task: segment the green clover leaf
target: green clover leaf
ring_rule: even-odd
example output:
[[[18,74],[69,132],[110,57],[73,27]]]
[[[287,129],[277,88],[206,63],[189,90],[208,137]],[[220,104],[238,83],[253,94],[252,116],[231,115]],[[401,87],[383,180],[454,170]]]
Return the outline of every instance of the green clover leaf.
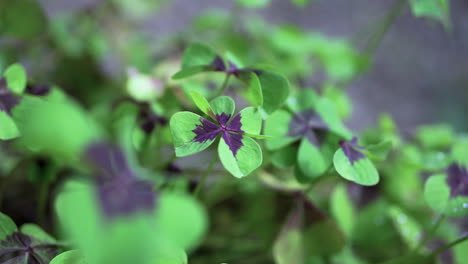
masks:
[[[180,157],[191,155],[201,151],[207,148],[219,137],[221,138],[218,147],[218,153],[223,166],[233,175],[239,178],[247,175],[261,165],[262,161],[262,152],[260,146],[250,137],[258,137],[261,129],[261,117],[258,109],[251,107],[245,108],[236,115],[233,115],[235,106],[234,102],[230,97],[222,96],[216,98],[208,103],[204,97],[193,91],[192,98],[201,111],[210,116],[212,121],[191,112],[179,112],[173,115],[170,121],[170,126],[173,137],[176,155]]]

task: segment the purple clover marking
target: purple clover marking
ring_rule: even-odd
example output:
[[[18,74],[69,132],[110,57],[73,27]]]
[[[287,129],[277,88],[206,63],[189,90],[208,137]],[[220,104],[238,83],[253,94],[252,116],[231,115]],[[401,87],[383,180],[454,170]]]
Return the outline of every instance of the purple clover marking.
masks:
[[[307,110],[295,114],[291,120],[289,124],[289,130],[288,134],[290,137],[294,137],[298,136],[307,138],[310,142],[316,146],[320,146],[320,142],[324,135],[328,130],[328,126],[324,122],[320,116],[313,110]]]
[[[196,129],[192,130],[195,134],[193,141],[203,143],[209,140],[214,140],[220,133],[223,139],[229,147],[235,157],[240,148],[243,146],[242,140],[244,131],[240,128],[242,127],[241,118],[240,114],[238,114],[232,118],[230,122],[229,122],[231,115],[224,113],[219,114],[221,115],[216,115],[217,124],[214,123],[204,118],[200,118],[201,124],[196,125]]]
[[[355,161],[356,162],[360,160],[361,159],[365,158],[365,155],[357,149],[363,149],[363,147],[357,144],[357,137],[353,137],[351,141],[341,140],[340,139],[339,144],[345,155],[348,159],[353,166]]]
[[[105,216],[110,218],[123,215],[126,215],[141,211],[151,211],[155,206],[155,201],[156,195],[153,190],[153,186],[151,182],[138,179],[130,167],[121,149],[106,143],[98,143],[90,146],[87,151],[86,156],[88,162],[92,165],[96,172],[97,193]]]
[[[460,196],[468,196],[468,173],[467,168],[456,163],[452,163],[446,170],[447,176],[446,181],[450,188],[450,193],[451,197]]]
[[[0,111],[3,111],[10,115],[11,115],[11,111],[13,107],[14,107],[20,102],[20,98],[17,96],[13,95],[9,89],[7,88],[7,84],[5,79],[1,78],[3,79],[0,79]]]

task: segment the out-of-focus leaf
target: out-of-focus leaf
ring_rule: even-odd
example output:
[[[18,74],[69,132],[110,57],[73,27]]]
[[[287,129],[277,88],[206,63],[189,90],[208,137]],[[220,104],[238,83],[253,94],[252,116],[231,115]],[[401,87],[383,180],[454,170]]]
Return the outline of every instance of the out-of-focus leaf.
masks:
[[[447,182],[447,174],[438,174],[432,176],[426,181],[424,189],[424,194],[426,201],[430,207],[436,211],[444,214],[451,217],[463,217],[468,215],[468,197],[460,195],[458,196],[452,197],[450,188]]]
[[[271,0],[236,0],[238,3],[246,7],[251,8],[258,8],[263,7],[269,4]]]
[[[100,137],[100,132],[99,128],[95,122],[87,116],[85,112],[75,103],[71,101],[57,102],[43,100],[38,98],[28,97],[23,97],[21,103],[13,109],[13,117],[22,136],[20,141],[27,146],[30,150],[50,154],[55,157],[59,157],[68,161],[78,161],[82,152],[86,146]]]
[[[272,154],[272,162],[276,167],[281,168],[285,168],[293,166],[295,164],[297,155],[297,147],[292,145],[290,145],[276,151]]]
[[[21,135],[15,123],[11,117],[5,112],[4,111],[0,111],[0,140],[8,140],[16,138]]]
[[[450,15],[449,0],[411,0],[410,2],[412,11],[415,16],[420,17],[427,17],[432,19],[439,20],[446,28],[450,28]]]
[[[17,94],[22,94],[25,88],[26,88],[27,78],[26,73],[23,67],[19,64],[13,64],[7,68],[3,74],[7,82],[7,87],[12,91]]]
[[[426,256],[413,253],[405,255],[404,255],[388,261],[382,262],[379,264],[433,264],[435,263],[435,259],[431,256]]]
[[[418,222],[415,221],[412,217],[407,214],[399,207],[394,206],[389,209],[389,214],[394,224],[394,225],[404,241],[405,241],[409,248],[415,248],[418,244],[420,240],[422,235],[422,231],[421,227]]]
[[[137,101],[150,102],[154,100],[162,95],[162,83],[158,80],[147,75],[140,73],[134,69],[130,69],[129,72],[126,87],[128,94]]]
[[[36,0],[17,0],[13,1],[0,1],[0,33],[1,33],[23,39],[29,39],[35,37],[44,32],[47,26],[47,18],[40,5]]]
[[[49,243],[56,243],[57,241],[50,235],[45,232],[42,228],[35,224],[29,223],[25,224],[24,224],[20,227],[20,231],[24,234],[34,237],[42,241]]]
[[[453,143],[454,137],[454,133],[452,127],[444,124],[438,124],[440,125],[435,125],[423,126],[418,129],[417,134],[417,138],[425,148],[432,149],[440,149],[448,146]]]
[[[4,214],[0,212],[0,241],[3,240],[9,235],[17,231],[17,227],[16,225],[11,218]]]
[[[207,230],[208,224],[208,218],[204,209],[200,203],[188,195],[165,192],[161,194],[159,202],[159,207],[156,213],[156,228],[162,232],[162,235],[180,247],[189,250],[194,249],[201,240]]]
[[[352,230],[355,219],[355,210],[351,200],[347,193],[345,185],[339,184],[335,189],[332,195],[331,200],[331,211],[338,224],[344,232],[348,235],[350,235]]]
[[[263,99],[262,86],[259,79],[255,73],[248,71],[241,71],[238,73],[238,77],[248,88],[247,99],[251,102],[253,106],[259,106],[263,104]]]
[[[273,113],[276,110],[285,102],[289,94],[290,89],[288,80],[281,74],[269,71],[261,70],[256,73],[261,86],[263,97],[263,109],[269,114]],[[253,89],[253,94],[258,97],[258,93]]]
[[[313,0],[291,0],[294,4],[300,7],[303,7],[311,2]]]
[[[391,141],[382,141],[382,142],[372,145],[367,146],[368,155],[372,158],[376,159],[377,160],[382,161],[386,159],[393,146]]]
[[[276,264],[304,264],[304,250],[302,233],[301,226],[301,216],[298,211],[293,211],[286,220],[278,237],[275,242],[273,246],[273,254]]]

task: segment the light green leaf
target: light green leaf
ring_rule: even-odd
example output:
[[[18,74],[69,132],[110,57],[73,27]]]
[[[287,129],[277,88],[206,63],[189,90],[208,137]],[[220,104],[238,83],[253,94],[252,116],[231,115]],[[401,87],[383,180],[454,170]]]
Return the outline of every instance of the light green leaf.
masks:
[[[350,198],[347,193],[346,186],[343,184],[339,184],[335,189],[332,195],[331,200],[331,212],[338,224],[347,236],[351,234],[355,218],[355,211],[354,206]]]
[[[443,23],[446,28],[450,28],[450,20],[449,0],[411,0],[410,2],[411,6],[411,10],[416,17],[427,17],[433,19],[438,20]]]
[[[200,66],[207,65],[211,64],[217,55],[215,51],[210,47],[202,43],[193,43],[188,46],[184,52],[182,60],[182,67],[184,68],[196,66]]]
[[[235,104],[233,99],[227,96],[219,96],[211,101],[210,104],[212,110],[215,115],[220,115],[224,113],[229,116],[232,116],[234,112],[235,108]]]
[[[384,262],[379,263],[382,264],[434,264],[436,263],[433,255],[422,255],[414,253],[410,253]]]
[[[392,142],[390,141],[383,141],[377,144],[367,146],[367,151],[366,153],[372,158],[380,161],[384,161],[387,157],[392,148]]]
[[[25,234],[29,235],[40,240],[44,242],[52,243],[56,243],[57,242],[55,238],[45,232],[42,228],[35,224],[29,223],[25,223],[27,224],[23,224],[20,228],[20,231]]]
[[[388,210],[391,220],[392,218],[393,223],[403,240],[405,241],[409,248],[414,248],[418,245],[422,235],[422,230],[420,224],[417,222],[410,216],[404,212],[400,207],[393,206]]]
[[[160,195],[158,203],[159,203],[158,211],[156,209],[156,229],[161,231],[164,238],[181,248],[188,250],[194,249],[201,240],[206,232],[208,227],[208,217],[206,211],[198,201],[189,195],[175,193],[165,192]]]
[[[4,111],[0,111],[0,140],[8,140],[13,139],[21,135],[15,123],[11,117],[5,112]]]
[[[263,104],[263,100],[262,87],[259,79],[256,74],[250,71],[239,71],[237,76],[247,87],[248,89],[247,98],[250,103],[254,106],[260,106]]]
[[[19,64],[14,64],[10,66],[9,66],[4,73],[4,77],[5,77],[7,83],[7,87],[12,91],[17,94],[22,94],[24,90],[26,87],[27,82],[27,78],[26,73],[23,67]]]
[[[246,7],[251,8],[259,8],[267,6],[270,2],[272,0],[236,0],[238,3]]]
[[[241,126],[241,130],[248,134],[249,135],[254,135],[254,137],[258,137],[262,135],[258,135],[261,131],[262,120],[261,117],[260,113],[258,109],[253,107],[247,107],[240,111],[239,114],[241,117],[240,121],[242,125]]]
[[[273,150],[281,148],[299,139],[299,136],[295,137],[288,137],[289,130],[289,126],[290,122],[293,117],[291,114],[283,110],[279,110],[269,116],[265,123],[265,128],[264,133],[272,137],[271,139],[266,140],[266,145],[268,149]]]
[[[218,148],[218,152],[221,162],[226,170],[228,170],[234,177],[241,178],[246,176],[259,167],[262,163],[262,152],[260,146],[252,139],[243,135],[242,140],[242,146],[237,152],[235,157],[227,144],[224,139],[220,140]]]
[[[70,100],[58,102],[54,101],[48,101],[35,97],[24,96],[19,104],[13,110],[13,118],[21,134],[20,141],[33,151],[45,153],[70,161],[76,161],[80,159],[83,150],[85,150],[87,145],[101,137],[99,127],[75,102]]]
[[[163,91],[162,83],[158,80],[148,75],[143,74],[133,69],[129,70],[128,78],[126,84],[126,89],[129,95],[133,98],[138,101],[145,102],[150,102],[161,96]]]
[[[424,193],[425,199],[428,204],[433,210],[451,217],[463,217],[468,216],[468,197],[460,196],[450,197],[450,188],[448,185],[446,180],[447,176],[446,174],[438,174],[432,176],[426,181],[424,189]]]
[[[297,159],[298,165],[303,174],[307,177],[307,182],[310,182],[325,173],[331,164],[331,159],[327,159],[321,152],[320,148],[311,143],[307,138],[302,138],[299,148],[298,155]]]
[[[17,231],[17,227],[16,225],[10,217],[0,212],[0,241],[3,240],[9,235]]]
[[[198,92],[194,90],[193,90],[189,92],[192,99],[195,104],[204,114],[209,115],[210,115],[210,112],[212,112],[210,104],[205,97]]]
[[[316,105],[319,98],[315,91],[311,89],[303,89],[294,96],[288,98],[287,102],[288,106],[292,111],[297,113],[300,112],[311,109],[314,109]]]
[[[71,250],[62,253],[56,256],[50,263],[51,264],[88,264],[81,252],[78,250]]]
[[[209,147],[213,143],[215,139],[206,141],[202,143],[194,141],[196,135],[193,131],[197,125],[201,125],[202,117],[196,114],[189,112],[178,112],[171,117],[170,122],[170,127],[173,138],[173,142],[175,147],[175,152],[178,157],[182,157],[194,154],[203,150]]]
[[[454,137],[454,132],[452,127],[448,125],[442,124],[433,125],[423,126],[418,129],[417,134],[417,138],[425,148],[432,149],[441,149],[447,147],[453,143]]]
[[[179,79],[191,76],[197,74],[201,72],[213,70],[215,68],[211,64],[215,59],[217,55],[210,47],[204,44],[200,43],[193,43],[188,46],[184,52],[182,60],[182,70],[177,73],[173,76],[173,79]]]
[[[323,96],[329,99],[334,104],[341,119],[347,119],[351,114],[352,108],[352,104],[350,99],[348,95],[342,90],[336,88],[330,85],[328,85],[324,88],[323,95]]]
[[[285,168],[292,167],[295,163],[296,161],[298,148],[297,147],[293,145],[289,145],[289,146],[284,147],[273,152],[272,157],[272,164],[279,168]]]
[[[283,75],[273,72],[262,70],[257,73],[261,86],[263,98],[263,103],[262,107],[268,114],[272,114],[276,110],[285,102],[288,97],[290,88],[289,87],[289,83],[287,79]]]
[[[377,184],[379,181],[379,175],[375,167],[371,161],[366,157],[355,161],[353,165],[340,147],[335,153],[333,158],[333,162],[336,169],[339,174],[344,178],[351,181],[355,182],[359,184],[368,186]]]
[[[348,139],[351,137],[351,132],[344,126],[336,109],[336,108],[330,100],[326,98],[322,98],[317,101],[316,108],[317,112],[323,120],[328,126],[330,131],[335,133],[343,138]]]

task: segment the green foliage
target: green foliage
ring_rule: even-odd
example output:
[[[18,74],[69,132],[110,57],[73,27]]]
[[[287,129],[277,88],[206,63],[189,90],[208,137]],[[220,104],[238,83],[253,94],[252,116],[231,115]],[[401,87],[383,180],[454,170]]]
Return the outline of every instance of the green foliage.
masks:
[[[7,236],[17,231],[17,227],[13,220],[6,215],[0,212],[0,240],[4,240]]]
[[[15,93],[18,94],[24,93],[23,92],[26,86],[27,78],[24,68],[19,64],[13,64],[7,68],[3,74],[4,78],[5,78],[7,83],[7,87]]]
[[[308,0],[275,1],[265,0],[235,0],[232,9],[202,10],[183,30],[155,36],[145,31],[152,16],[171,10],[169,1],[120,0],[102,1],[68,12],[51,11],[48,1],[17,0],[0,2],[0,70],[0,208],[0,263],[140,264],[265,263],[290,264],[443,263],[442,255],[434,245],[448,245],[445,253],[452,256],[454,264],[465,263],[468,243],[458,243],[463,230],[460,222],[468,213],[468,135],[458,133],[450,124],[418,125],[411,134],[386,113],[362,132],[356,129],[354,109],[368,109],[354,104],[347,88],[371,68],[377,46],[394,21],[410,7],[415,16],[431,18],[450,26],[449,2],[440,0],[400,1],[379,20],[352,39],[326,35],[320,28],[308,30],[293,24],[270,23],[260,9],[279,4],[297,9],[316,2]],[[205,157],[217,152],[209,164],[204,163]],[[34,222],[16,226],[13,220]]]
[[[450,22],[449,17],[450,13],[449,6],[449,0],[411,0],[410,2],[412,11],[415,16],[420,17],[426,17],[440,21],[446,28],[450,28]]]
[[[46,15],[37,1],[31,0],[20,0],[16,1],[2,1],[0,4],[0,33],[22,39],[31,39],[44,32],[47,27],[47,19]]]

